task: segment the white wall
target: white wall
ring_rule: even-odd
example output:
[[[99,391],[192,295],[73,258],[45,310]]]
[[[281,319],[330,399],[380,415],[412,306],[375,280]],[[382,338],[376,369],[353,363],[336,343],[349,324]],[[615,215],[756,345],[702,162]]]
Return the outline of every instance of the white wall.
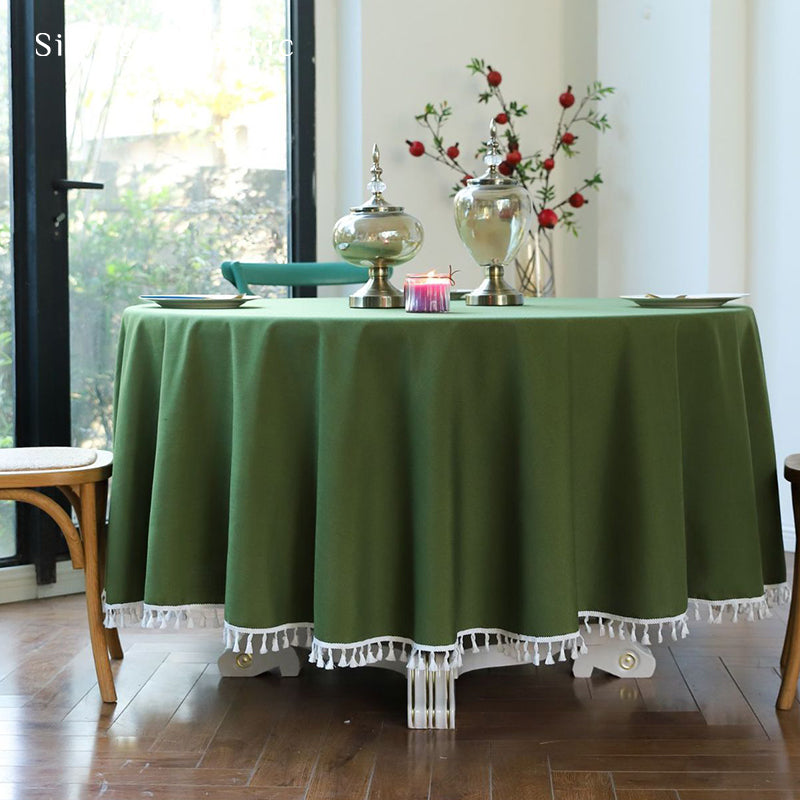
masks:
[[[747,268],[747,253],[749,233],[747,215],[748,111],[747,96],[749,62],[748,53],[749,48],[747,18],[748,0],[711,0],[711,26],[708,164],[709,168],[709,231],[708,290],[714,292],[744,291],[748,287]]]
[[[607,178],[599,213],[598,288],[600,296],[647,292],[664,293],[705,292],[708,286],[709,214],[709,126],[710,0],[598,0],[598,72],[606,82],[619,88],[607,105],[615,129],[598,144],[598,159]]]
[[[580,235],[576,237],[560,235],[555,238],[556,254],[555,259],[556,293],[561,296],[594,297],[598,291],[598,222],[600,210],[606,202],[605,186],[600,192],[588,192],[589,203],[581,208],[579,221]],[[567,14],[561,42],[564,82],[574,84],[574,89],[579,91],[592,81],[599,80],[611,85],[598,70],[597,3],[569,0],[566,6]],[[579,143],[580,157],[566,161],[563,165],[565,173],[564,184],[568,187],[578,186],[599,167],[606,181],[611,177],[598,157],[598,146],[602,137],[587,127],[582,131]],[[609,105],[605,101],[597,110],[608,111]],[[605,136],[615,136],[613,127]]]

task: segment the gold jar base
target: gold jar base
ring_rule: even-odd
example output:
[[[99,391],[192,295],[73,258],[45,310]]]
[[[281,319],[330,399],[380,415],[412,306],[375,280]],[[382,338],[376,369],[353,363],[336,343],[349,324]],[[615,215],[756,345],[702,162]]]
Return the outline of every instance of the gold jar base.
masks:
[[[389,268],[383,266],[369,267],[369,279],[361,288],[350,296],[349,302],[350,308],[404,308],[404,296],[388,279]]]
[[[503,277],[504,267],[498,264],[494,264],[486,266],[486,277],[480,286],[465,296],[465,304],[473,306],[516,306],[523,305],[524,301],[523,295],[508,284]]]

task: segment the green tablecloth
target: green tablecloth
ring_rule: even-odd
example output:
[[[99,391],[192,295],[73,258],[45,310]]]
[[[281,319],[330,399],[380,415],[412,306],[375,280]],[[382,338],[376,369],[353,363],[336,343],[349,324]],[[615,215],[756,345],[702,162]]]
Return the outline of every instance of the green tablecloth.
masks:
[[[331,660],[323,645],[389,641],[450,649],[476,631],[508,634],[508,642],[575,642],[580,617],[638,623],[684,620],[689,598],[714,601],[713,610],[762,612],[771,589],[785,581],[772,433],[757,326],[750,307],[730,306],[716,310],[643,310],[624,300],[530,300],[520,309],[470,308],[455,302],[449,315],[348,309],[346,299],[263,300],[237,310],[184,311],[137,305],[124,312],[117,366],[114,481],[111,500],[106,625],[121,625],[130,613],[163,626],[221,604],[234,646],[283,647],[313,625],[316,652]]]

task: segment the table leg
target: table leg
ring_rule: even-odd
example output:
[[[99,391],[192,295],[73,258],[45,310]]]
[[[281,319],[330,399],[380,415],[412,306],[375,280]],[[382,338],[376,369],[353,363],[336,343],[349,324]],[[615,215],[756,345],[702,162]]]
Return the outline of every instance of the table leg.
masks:
[[[443,654],[420,654],[414,667],[407,670],[408,697],[407,712],[408,727],[412,729],[455,729],[455,670],[444,666],[444,658]]]
[[[273,652],[273,650],[263,654],[256,652],[249,654],[241,652],[235,653],[231,650],[225,650],[220,656],[217,663],[220,674],[224,677],[252,677],[277,668],[282,677],[295,677],[299,675],[301,660],[296,648],[291,647]]]
[[[597,631],[583,635],[589,652],[578,657],[573,664],[573,677],[589,678],[594,668],[599,669],[622,678],[650,678],[655,671],[656,661],[649,647],[640,644],[618,639],[611,639],[607,636],[601,637]]]
[[[471,670],[523,664],[514,653],[501,651],[495,646],[479,649],[476,653],[468,649],[462,654],[459,666],[452,666],[442,653],[416,652],[410,667],[397,656],[388,661],[389,647],[384,645],[383,658],[370,662],[369,666],[405,673],[407,681],[407,724],[410,729],[455,729],[455,680],[460,675]],[[583,635],[589,651],[574,661],[573,672],[574,677],[589,677],[595,667],[623,678],[650,678],[655,670],[655,658],[648,647],[620,639],[611,639],[595,633]],[[225,677],[252,677],[277,667],[282,677],[294,677],[299,674],[301,663],[307,659],[307,650],[294,647],[273,652],[246,654],[226,650],[218,659],[219,673]],[[334,652],[334,662],[338,663],[341,653]]]

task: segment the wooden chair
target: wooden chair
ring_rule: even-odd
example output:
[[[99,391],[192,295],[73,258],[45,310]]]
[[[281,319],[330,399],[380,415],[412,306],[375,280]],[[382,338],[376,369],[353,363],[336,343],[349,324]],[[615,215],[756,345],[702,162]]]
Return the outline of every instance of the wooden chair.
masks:
[[[90,636],[96,673],[103,702],[116,703],[116,695],[109,658],[121,659],[123,654],[116,629],[104,629],[101,597],[105,559],[105,517],[109,478],[112,471],[112,454],[108,452],[65,447],[0,448],[0,499],[27,503],[38,507],[54,520],[66,539],[73,567],[85,569],[86,585],[86,598]],[[37,490],[48,487],[56,488],[67,497],[78,519],[78,530],[73,523],[71,516],[54,500]]]
[[[791,599],[788,621],[780,663],[782,675],[782,681],[776,706],[780,710],[789,710],[793,705],[797,689],[798,677],[800,673],[800,613],[798,609],[800,590],[800,530],[800,453],[786,457],[784,468],[784,478],[791,483],[793,511],[795,524],[796,540]]]

